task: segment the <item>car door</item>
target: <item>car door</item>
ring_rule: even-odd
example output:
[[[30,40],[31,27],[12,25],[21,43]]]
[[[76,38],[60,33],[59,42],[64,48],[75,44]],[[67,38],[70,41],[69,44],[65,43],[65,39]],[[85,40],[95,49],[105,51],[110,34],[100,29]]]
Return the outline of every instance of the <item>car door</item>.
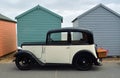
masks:
[[[68,33],[66,32],[57,32],[59,33],[54,33],[50,34],[50,39],[49,37],[50,41],[49,39],[49,45],[45,46],[45,53],[46,55],[45,54],[46,62],[49,63],[69,63],[70,48],[70,46],[68,42],[68,38],[66,37],[68,37]],[[63,38],[61,38],[61,34],[62,35],[66,36]]]
[[[69,45],[56,45],[58,46],[54,45],[50,45],[52,46],[45,46],[45,52],[46,56],[45,54],[46,62],[47,63],[69,63],[69,61],[70,49]]]

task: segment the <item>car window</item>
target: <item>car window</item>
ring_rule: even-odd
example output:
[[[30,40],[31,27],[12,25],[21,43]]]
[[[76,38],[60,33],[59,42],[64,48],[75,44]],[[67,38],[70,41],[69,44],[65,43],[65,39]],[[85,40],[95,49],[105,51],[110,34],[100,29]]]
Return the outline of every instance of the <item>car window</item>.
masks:
[[[81,45],[84,44],[82,45],[89,44],[88,42],[88,38],[87,34],[80,32],[69,32],[69,35],[68,32],[57,32],[55,33],[51,33],[49,39],[49,44],[56,45],[65,45],[69,44],[76,45]]]
[[[77,44],[88,44],[88,39],[87,34],[80,32],[71,32],[72,36],[71,43],[76,45]]]
[[[50,36],[50,38],[49,43],[52,44],[58,45],[67,44],[68,43],[67,40],[67,32],[59,32],[57,33],[52,33]]]
[[[83,38],[83,36],[81,32],[71,32],[72,36],[72,41],[77,40],[79,40]]]
[[[61,33],[52,33],[50,37],[51,40],[54,41],[60,41],[61,39]]]

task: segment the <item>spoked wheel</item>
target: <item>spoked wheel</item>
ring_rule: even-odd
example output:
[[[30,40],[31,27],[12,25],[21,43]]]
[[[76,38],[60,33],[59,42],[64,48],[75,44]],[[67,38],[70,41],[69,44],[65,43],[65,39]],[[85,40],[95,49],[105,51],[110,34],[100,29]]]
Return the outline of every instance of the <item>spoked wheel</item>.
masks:
[[[88,70],[92,68],[92,62],[91,58],[90,58],[87,56],[82,56],[78,57],[76,61],[76,65],[77,69],[82,70]]]
[[[21,70],[27,70],[31,69],[31,67],[32,61],[30,57],[26,56],[22,56],[20,57],[16,57],[15,63],[17,67]]]

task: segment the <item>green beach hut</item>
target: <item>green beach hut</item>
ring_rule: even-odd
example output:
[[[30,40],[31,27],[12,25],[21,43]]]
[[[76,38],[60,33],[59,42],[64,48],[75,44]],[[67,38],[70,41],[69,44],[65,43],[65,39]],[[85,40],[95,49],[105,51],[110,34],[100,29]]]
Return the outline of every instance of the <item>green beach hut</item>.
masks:
[[[61,28],[61,24],[63,20],[63,19],[64,18],[59,15],[45,8],[40,6],[41,5],[38,5],[33,8],[17,16],[15,19],[17,19],[17,30],[18,46],[19,46],[24,42],[36,42],[45,41],[46,38],[46,34],[48,30],[52,29]],[[61,36],[58,37],[61,38]]]

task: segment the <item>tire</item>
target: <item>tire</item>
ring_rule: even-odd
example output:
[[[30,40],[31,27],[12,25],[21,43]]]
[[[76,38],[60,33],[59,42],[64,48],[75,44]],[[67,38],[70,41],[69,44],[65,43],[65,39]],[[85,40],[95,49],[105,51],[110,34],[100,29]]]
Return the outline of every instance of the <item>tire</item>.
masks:
[[[20,57],[16,57],[15,63],[18,69],[23,70],[30,70],[31,69],[32,61],[30,57],[28,56],[18,56]]]
[[[75,64],[76,68],[79,70],[84,70],[82,71],[89,70],[92,68],[92,60],[89,56],[83,55],[79,55],[81,56],[77,57]]]

